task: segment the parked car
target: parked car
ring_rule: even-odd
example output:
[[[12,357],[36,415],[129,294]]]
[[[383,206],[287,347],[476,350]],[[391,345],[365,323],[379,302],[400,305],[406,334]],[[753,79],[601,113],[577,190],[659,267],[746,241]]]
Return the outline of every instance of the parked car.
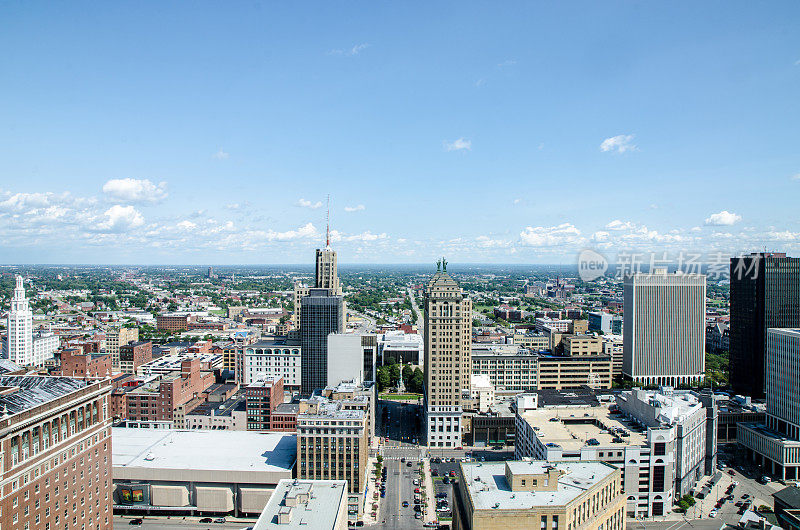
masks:
[[[409,502],[407,501],[403,501],[402,504],[403,507],[407,507],[409,506]]]
[[[218,523],[223,524],[227,521],[226,520],[224,517],[221,517],[214,519],[214,523]]]
[[[134,518],[136,519],[132,519],[129,521],[129,525],[140,526],[143,524],[143,520],[140,518]]]
[[[715,518],[717,515],[717,510],[713,510],[709,513],[709,517],[711,518]]]
[[[213,521],[213,519],[209,517],[205,517],[207,518],[202,518],[198,521],[201,523],[212,523]]]

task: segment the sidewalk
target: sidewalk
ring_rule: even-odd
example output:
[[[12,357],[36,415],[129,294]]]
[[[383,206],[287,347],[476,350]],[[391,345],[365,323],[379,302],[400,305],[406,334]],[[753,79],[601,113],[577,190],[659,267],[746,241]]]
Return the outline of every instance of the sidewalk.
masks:
[[[377,457],[370,457],[367,462],[368,470],[368,474],[363,517],[364,524],[369,525],[377,523],[378,519],[380,516],[380,502],[381,500],[379,490],[375,484],[375,476],[374,472],[377,461]],[[372,517],[372,504],[377,504],[378,508],[375,512],[375,517]],[[378,493],[378,498],[374,500],[374,494]]]

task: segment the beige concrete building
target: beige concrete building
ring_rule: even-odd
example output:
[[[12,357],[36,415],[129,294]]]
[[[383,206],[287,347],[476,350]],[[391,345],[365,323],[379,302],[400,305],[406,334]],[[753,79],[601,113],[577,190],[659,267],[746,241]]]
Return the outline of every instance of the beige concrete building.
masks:
[[[493,530],[499,528],[518,528],[548,530],[625,530],[625,498],[622,492],[622,482],[620,470],[605,462],[557,462],[523,460],[494,463],[461,463],[455,501],[456,507],[453,511],[453,530]]]
[[[603,351],[602,340],[598,337],[591,335],[581,335],[572,334],[568,335],[563,335],[562,340],[563,352],[565,356],[594,356],[602,354]]]
[[[540,333],[522,333],[516,332],[513,338],[513,344],[522,346],[531,350],[536,351],[545,350],[549,348],[550,344],[550,338],[548,334]]]
[[[112,363],[112,369],[116,372],[120,371],[120,347],[138,341],[139,337],[139,329],[135,327],[112,327],[106,333],[106,347],[105,352],[111,355]]]
[[[471,352],[472,374],[486,375],[497,391],[530,391],[538,388],[538,362],[539,356],[533,351],[517,344],[503,345],[477,344],[473,343]]]
[[[369,452],[368,417],[363,410],[347,409],[343,401],[336,402],[319,397],[303,401],[300,413],[297,418],[297,448],[298,462],[297,475],[298,479],[318,480],[346,480],[348,484],[348,513],[351,518],[357,518],[363,510],[363,495],[366,489],[368,467],[367,462]]]
[[[471,364],[472,306],[471,301],[446,271],[446,261],[442,260],[436,273],[427,285],[425,296],[425,372],[426,376],[425,395],[426,433],[428,447],[458,447],[462,445],[462,412],[471,402]]]
[[[612,375],[613,365],[611,357],[603,355],[557,356],[540,354],[538,360],[538,389],[546,389],[565,390],[579,388],[585,385],[595,388],[607,389],[612,387]]]

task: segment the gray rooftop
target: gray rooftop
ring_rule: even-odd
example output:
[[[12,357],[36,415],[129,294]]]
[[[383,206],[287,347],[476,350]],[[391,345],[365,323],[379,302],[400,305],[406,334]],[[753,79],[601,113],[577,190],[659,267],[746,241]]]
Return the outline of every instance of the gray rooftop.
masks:
[[[347,496],[347,482],[343,480],[312,480],[284,479],[279,482],[252,530],[282,529],[280,530],[303,529],[327,530],[336,528],[337,517],[347,517],[346,506],[342,507],[343,497]],[[286,496],[307,496],[307,503],[300,502],[295,506],[286,506]],[[278,524],[278,513],[287,514],[289,518],[288,524]]]
[[[24,376],[0,376],[0,390],[7,391],[0,396],[0,406],[7,414],[17,414],[62,397],[81,389],[87,386],[85,382],[80,380],[64,377]]]
[[[593,486],[612,474],[615,470],[614,466],[601,462],[562,462],[551,464],[544,461],[526,461],[507,462],[513,474],[542,474],[545,466],[551,465],[564,472],[558,479],[558,487],[556,491],[512,491],[505,477],[506,462],[492,463],[461,463],[461,472],[470,497],[476,510],[522,510],[540,507],[549,507],[562,506],[572,501]]]
[[[114,468],[147,468],[177,470],[291,472],[297,457],[295,434],[266,432],[198,430],[177,430],[113,428],[112,461]],[[227,447],[236,449],[230,451],[220,450]]]

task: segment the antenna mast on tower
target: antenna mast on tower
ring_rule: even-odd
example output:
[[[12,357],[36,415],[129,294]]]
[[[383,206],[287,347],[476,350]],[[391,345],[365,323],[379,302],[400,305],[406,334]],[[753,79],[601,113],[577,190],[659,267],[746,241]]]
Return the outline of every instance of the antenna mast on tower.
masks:
[[[328,194],[327,198],[326,221],[326,248],[330,249],[330,227],[329,223],[330,213],[330,195]]]

